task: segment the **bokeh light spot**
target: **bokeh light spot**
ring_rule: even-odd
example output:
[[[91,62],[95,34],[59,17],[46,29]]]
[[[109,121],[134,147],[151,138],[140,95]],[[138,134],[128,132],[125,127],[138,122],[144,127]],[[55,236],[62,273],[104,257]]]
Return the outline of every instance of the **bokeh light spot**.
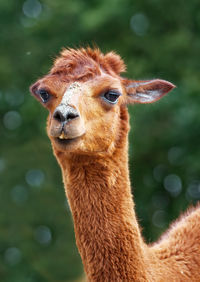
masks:
[[[43,172],[41,171],[43,170],[36,169],[32,169],[27,172],[25,177],[27,182],[30,186],[34,186],[39,187],[44,181],[45,177]]]
[[[18,248],[14,247],[12,247],[8,248],[5,252],[4,257],[6,263],[10,265],[14,265],[20,262],[21,258],[21,252]]]
[[[42,10],[42,6],[40,2],[37,0],[28,0],[24,2],[23,7],[24,8],[22,8],[25,15],[26,16],[30,18],[37,18],[40,14]]]
[[[149,27],[149,22],[146,16],[142,13],[137,13],[139,14],[136,14],[131,17],[130,24],[132,29],[135,33],[136,35],[140,36],[144,36],[146,33]]]
[[[166,218],[167,220],[167,215],[165,211],[161,210],[156,210],[158,211],[155,211],[152,217],[152,221],[155,226],[161,228],[165,227],[167,221]]]
[[[179,176],[175,175],[176,174],[172,174],[167,176],[164,178],[164,186],[167,191],[174,197],[178,196],[181,192],[182,188],[182,182]]]
[[[8,112],[4,115],[3,120],[5,128],[9,129],[10,130],[14,130],[16,129],[21,125],[22,121],[21,115],[16,111],[10,111]]]
[[[46,245],[50,243],[52,239],[52,234],[50,228],[46,226],[39,226],[35,231],[35,237],[38,242],[43,245]]]
[[[190,198],[197,200],[200,199],[200,182],[196,181],[194,181],[188,186],[187,190],[187,194],[191,197]]]

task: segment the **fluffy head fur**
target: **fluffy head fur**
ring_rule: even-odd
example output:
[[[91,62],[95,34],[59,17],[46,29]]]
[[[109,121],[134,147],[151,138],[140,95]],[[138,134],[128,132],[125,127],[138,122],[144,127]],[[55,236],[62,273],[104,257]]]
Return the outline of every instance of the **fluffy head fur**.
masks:
[[[53,67],[50,73],[53,74],[63,74],[68,76],[68,79],[76,80],[81,80],[85,79],[92,78],[97,75],[98,75],[103,71],[109,74],[114,75],[112,74],[118,75],[126,70],[124,63],[120,57],[114,52],[107,53],[106,55],[102,54],[99,49],[92,49],[88,47],[87,49],[82,48],[77,50],[73,49],[65,49],[61,52],[61,56],[56,59]]]

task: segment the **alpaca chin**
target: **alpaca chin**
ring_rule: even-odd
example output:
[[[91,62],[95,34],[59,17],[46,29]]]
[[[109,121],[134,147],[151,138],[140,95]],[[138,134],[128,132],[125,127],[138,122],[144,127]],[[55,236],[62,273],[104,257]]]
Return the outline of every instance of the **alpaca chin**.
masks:
[[[80,136],[70,139],[61,139],[58,137],[52,137],[50,138],[53,146],[54,146],[55,149],[65,152],[74,152],[81,149],[79,149],[81,146],[81,140],[82,136]]]

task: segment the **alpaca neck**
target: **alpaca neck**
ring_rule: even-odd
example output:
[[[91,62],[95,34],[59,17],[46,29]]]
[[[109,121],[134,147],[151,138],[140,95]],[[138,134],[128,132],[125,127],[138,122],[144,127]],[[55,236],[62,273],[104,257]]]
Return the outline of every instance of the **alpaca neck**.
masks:
[[[73,217],[77,245],[88,277],[89,281],[127,281],[131,280],[140,281],[146,281],[144,254],[144,245],[137,222],[134,211],[134,205],[132,199],[128,170],[127,149],[106,158],[86,156],[88,157],[75,156],[67,157],[59,161],[62,168],[66,193],[71,209]]]

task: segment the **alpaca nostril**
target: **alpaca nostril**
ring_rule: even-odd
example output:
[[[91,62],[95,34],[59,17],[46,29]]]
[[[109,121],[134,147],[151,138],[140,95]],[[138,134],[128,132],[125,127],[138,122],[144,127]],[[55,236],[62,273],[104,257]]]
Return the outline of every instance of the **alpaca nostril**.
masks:
[[[79,116],[77,115],[79,114],[72,113],[68,113],[67,118],[67,120],[71,120]]]
[[[79,117],[78,111],[73,108],[69,106],[61,105],[57,107],[53,115],[53,117],[56,121],[61,122],[67,122],[76,118]]]
[[[60,122],[64,122],[65,121],[65,117],[64,116],[61,112],[62,111],[56,110],[53,115],[53,118],[58,121]]]

